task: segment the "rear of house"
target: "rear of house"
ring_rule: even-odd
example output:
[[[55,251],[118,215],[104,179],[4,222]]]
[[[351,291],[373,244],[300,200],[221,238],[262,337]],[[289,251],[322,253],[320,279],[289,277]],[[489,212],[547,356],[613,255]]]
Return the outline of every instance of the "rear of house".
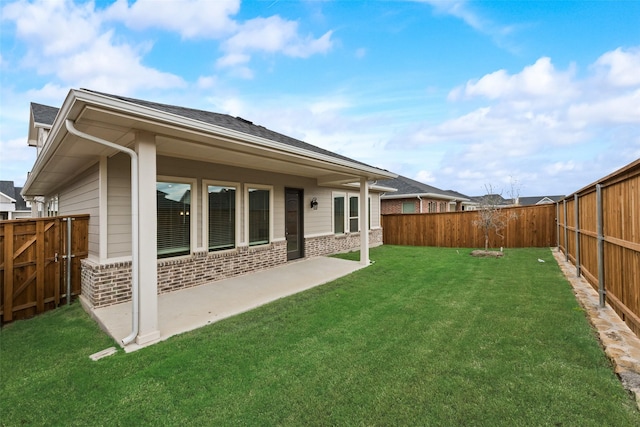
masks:
[[[60,109],[32,104],[30,143],[38,148],[38,157],[23,190],[25,197],[44,206],[40,210],[46,212],[54,205],[59,215],[90,214],[88,242],[89,254],[82,267],[82,299],[89,308],[96,308],[132,300],[139,306],[140,331],[136,338],[139,343],[157,338],[157,294],[193,286],[283,264],[294,260],[356,249],[361,249],[361,262],[368,263],[368,248],[383,243],[380,216],[380,193],[386,189],[375,185],[375,181],[393,178],[393,174],[272,131],[241,118],[80,89],[71,91]]]

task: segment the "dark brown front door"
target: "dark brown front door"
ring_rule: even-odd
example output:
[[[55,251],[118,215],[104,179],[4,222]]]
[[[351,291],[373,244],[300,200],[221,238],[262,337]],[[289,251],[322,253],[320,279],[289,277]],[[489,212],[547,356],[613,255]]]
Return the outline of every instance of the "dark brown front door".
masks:
[[[303,198],[303,191],[298,189],[293,189],[287,188],[285,191],[285,232],[287,244],[287,260],[291,260],[303,257],[303,208],[302,204]]]

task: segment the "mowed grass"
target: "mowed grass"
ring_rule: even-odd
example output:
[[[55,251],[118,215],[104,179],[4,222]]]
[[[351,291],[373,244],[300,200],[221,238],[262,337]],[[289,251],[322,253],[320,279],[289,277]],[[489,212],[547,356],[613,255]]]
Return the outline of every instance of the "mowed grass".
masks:
[[[0,333],[0,424],[8,426],[35,425],[195,425],[298,425],[565,426],[640,426],[640,413],[617,379],[594,334],[548,249],[507,250],[503,259],[480,259],[469,256],[470,250],[385,246],[371,250],[372,266],[344,278],[130,354],[119,353],[94,363],[87,356],[114,344],[76,304],[35,318],[8,325]],[[343,256],[356,259],[357,253]]]

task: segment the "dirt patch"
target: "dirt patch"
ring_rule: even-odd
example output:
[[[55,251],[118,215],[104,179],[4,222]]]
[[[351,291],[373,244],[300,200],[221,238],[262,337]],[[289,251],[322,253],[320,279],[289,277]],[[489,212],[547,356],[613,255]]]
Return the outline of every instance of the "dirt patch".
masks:
[[[471,252],[471,256],[478,257],[496,257],[496,258],[504,256],[504,253],[499,251],[481,250],[475,250]]]

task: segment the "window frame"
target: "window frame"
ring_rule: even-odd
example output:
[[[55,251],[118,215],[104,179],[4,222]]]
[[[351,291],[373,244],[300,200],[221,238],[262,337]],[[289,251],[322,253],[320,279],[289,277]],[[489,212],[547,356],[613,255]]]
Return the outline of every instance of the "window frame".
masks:
[[[356,233],[360,231],[361,227],[361,223],[360,218],[361,218],[360,205],[360,198],[359,194],[349,193],[348,196],[348,202],[347,206],[348,212],[347,211],[348,223],[348,233]],[[356,198],[357,216],[351,216],[351,199]],[[351,223],[353,219],[357,220],[357,230],[351,230]]]
[[[403,201],[405,202],[401,202],[401,213],[403,214],[407,214],[416,213],[417,209],[416,208],[416,202],[414,201],[409,202],[407,201]],[[410,205],[412,209],[413,210],[409,211],[405,210],[405,206],[407,206]]]
[[[239,246],[241,237],[240,233],[242,221],[242,216],[241,203],[243,192],[242,184],[238,182],[223,181],[203,179],[202,184],[203,217],[202,238],[204,248],[209,252],[220,252],[234,250]],[[209,241],[209,197],[208,186],[231,187],[235,188],[236,193],[235,202],[235,219],[234,242],[234,248],[216,249],[211,249]]]
[[[198,180],[194,178],[178,177],[174,176],[158,175],[156,178],[156,190],[158,183],[181,184],[185,184],[190,186],[190,193],[189,228],[189,253],[176,255],[160,256],[157,250],[157,242],[156,245],[156,255],[158,259],[162,259],[182,257],[191,255],[194,253],[197,243],[197,228],[198,224],[197,220],[198,214],[198,199],[197,195],[198,185]],[[158,234],[158,218],[157,205],[156,208],[156,237]]]
[[[243,187],[244,199],[244,245],[251,247],[257,247],[269,245],[274,241],[274,211],[275,207],[274,202],[274,186],[272,185],[257,184],[245,183]],[[269,191],[269,230],[268,241],[265,243],[251,244],[250,239],[250,200],[249,195],[251,189],[260,190],[265,190]]]
[[[343,235],[348,233],[347,210],[348,209],[347,202],[347,193],[343,192],[332,192],[332,210],[331,221],[332,231],[334,235]],[[335,222],[336,215],[335,208],[336,210],[335,201],[336,198],[342,198],[344,202],[343,206],[342,223],[342,227],[343,231],[340,233],[336,232],[336,220]]]

